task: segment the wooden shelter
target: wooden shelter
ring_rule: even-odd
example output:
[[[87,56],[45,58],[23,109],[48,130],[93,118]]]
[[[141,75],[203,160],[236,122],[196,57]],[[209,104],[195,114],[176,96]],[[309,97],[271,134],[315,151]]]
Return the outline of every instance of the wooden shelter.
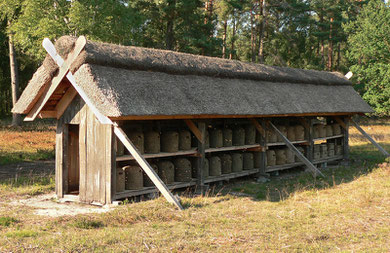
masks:
[[[171,202],[181,207],[178,199],[172,196],[170,190],[197,185],[202,190],[206,184],[250,175],[259,176],[274,171],[305,165],[315,175],[322,174],[315,164],[348,160],[348,127],[352,115],[373,112],[357,93],[345,77],[337,73],[269,66],[154,49],[122,46],[88,41],[83,37],[76,38],[65,36],[57,40],[55,47],[46,39],[43,44],[49,54],[28,85],[12,112],[27,115],[26,120],[38,118],[57,118],[56,157],[56,193],[59,198],[75,195],[81,202],[107,204],[117,200],[159,191]],[[135,189],[131,183],[127,183],[125,188],[117,186],[123,184],[121,170],[127,166],[141,166],[145,183],[149,177],[155,186],[146,183]],[[158,165],[164,166],[174,160],[176,174],[173,183]],[[281,150],[288,148],[284,152],[289,161],[272,163],[273,154],[284,154]],[[180,173],[188,174],[186,160],[176,158],[184,158],[191,162],[190,177],[180,177]],[[292,129],[301,129],[303,136],[294,138]],[[191,140],[189,146],[181,145],[182,135]],[[318,155],[320,144],[323,150],[328,149],[325,156]],[[134,174],[129,174],[126,179],[135,184]]]

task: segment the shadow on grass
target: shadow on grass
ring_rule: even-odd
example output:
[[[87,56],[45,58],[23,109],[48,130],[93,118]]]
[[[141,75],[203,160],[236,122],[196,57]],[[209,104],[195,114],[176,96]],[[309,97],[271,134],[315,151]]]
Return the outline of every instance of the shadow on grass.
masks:
[[[347,183],[352,181],[361,176],[369,173],[381,163],[385,162],[386,158],[371,144],[352,145],[350,156],[350,166],[330,166],[322,171],[325,176],[324,178],[320,177],[314,179],[311,173],[306,173],[301,169],[293,169],[281,172],[279,176],[271,176],[271,180],[267,183],[245,182],[234,185],[228,190],[224,190],[224,194],[231,194],[233,191],[236,195],[241,196],[237,192],[242,194],[244,196],[251,196],[254,200],[259,201],[265,200],[275,202],[284,200],[290,197],[295,192],[305,190],[311,190],[315,189],[319,190],[333,187],[343,183]],[[386,150],[390,150],[390,143],[380,143]]]
[[[53,160],[55,157],[55,150],[51,149],[39,149],[35,152],[0,152],[0,165],[14,164],[24,162],[31,162],[38,161]]]

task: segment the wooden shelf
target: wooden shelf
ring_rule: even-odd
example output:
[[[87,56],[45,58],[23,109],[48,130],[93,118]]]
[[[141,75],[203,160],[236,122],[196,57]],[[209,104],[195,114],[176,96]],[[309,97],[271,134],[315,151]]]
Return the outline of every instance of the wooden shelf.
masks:
[[[193,149],[189,150],[174,152],[170,153],[168,152],[164,152],[153,154],[143,154],[143,156],[145,159],[154,158],[158,158],[176,156],[191,155],[195,155],[197,154],[197,150],[196,149]],[[118,156],[116,159],[117,162],[122,161],[127,161],[134,160],[134,157],[130,155],[124,155],[122,156]]]
[[[249,170],[245,170],[238,172],[234,172],[227,174],[223,174],[219,176],[210,176],[204,179],[204,182],[207,183],[215,182],[220,181],[236,178],[250,175],[255,174],[259,172],[259,169],[257,168]]]
[[[145,187],[141,189],[137,190],[126,190],[122,192],[117,192],[115,195],[115,199],[122,199],[124,198],[137,196],[147,194],[158,192],[158,189],[154,186],[150,186],[152,187]],[[171,190],[182,188],[185,188],[196,185],[196,179],[192,179],[192,181],[190,182],[175,182],[171,184],[167,185],[168,189]]]
[[[316,138],[312,140],[314,141],[318,141],[332,139],[341,138],[345,136],[343,134],[339,134],[341,135],[337,135],[328,137]]]
[[[272,146],[280,146],[287,145],[283,142],[278,142],[274,143],[268,143],[265,145],[269,147]],[[303,140],[299,141],[291,141],[291,143],[295,144],[299,144],[308,143],[308,141],[306,140]]]
[[[261,145],[259,144],[252,144],[252,145],[234,146],[227,147],[215,148],[207,148],[205,151],[205,153],[217,152],[230,151],[239,150],[243,150],[255,148],[261,148]]]
[[[271,166],[267,166],[266,168],[266,172],[269,172],[282,170],[291,168],[301,166],[305,164],[302,162],[294,162],[294,163],[279,165]]]
[[[211,176],[207,178],[205,178],[204,183],[208,183],[226,180],[241,177],[250,175],[255,174],[259,172],[259,169],[255,168],[257,169],[245,170],[244,170],[240,172],[235,172],[227,174],[223,174],[220,176]],[[154,186],[150,186],[152,187],[145,187],[141,189],[137,190],[126,190],[122,192],[117,192],[115,195],[115,200],[131,197],[147,194],[158,192],[158,189]],[[192,181],[190,182],[176,182],[172,184],[167,185],[168,189],[173,190],[175,189],[191,187],[196,185],[196,179],[192,179]]]
[[[341,155],[337,156],[329,157],[317,160],[315,160],[311,163],[316,164],[330,162],[343,159],[343,155]]]

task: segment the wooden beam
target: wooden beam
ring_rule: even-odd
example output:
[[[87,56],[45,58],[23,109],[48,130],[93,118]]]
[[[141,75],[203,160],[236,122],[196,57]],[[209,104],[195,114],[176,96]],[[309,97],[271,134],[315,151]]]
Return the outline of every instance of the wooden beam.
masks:
[[[390,155],[386,150],[382,147],[370,136],[358,125],[356,121],[351,118],[350,120],[356,129],[371,142],[374,146],[378,148],[379,151],[387,157],[389,157]]]
[[[272,129],[274,129],[277,135],[282,138],[282,139],[290,150],[293,151],[298,158],[313,172],[313,176],[316,177],[318,173],[320,176],[325,177],[322,173],[322,172],[317,169],[298,149],[288,140],[286,136],[284,136],[282,132],[274,125],[269,121],[268,122],[268,123]]]
[[[74,77],[71,72],[68,72],[66,76],[72,85],[76,90],[80,96],[92,111],[99,121],[100,123],[105,124],[113,124],[111,120],[107,117],[99,112],[99,111],[91,101],[84,91],[83,91],[81,87],[77,85],[77,84]],[[58,66],[62,66],[63,59],[58,55],[54,46],[49,39],[45,38],[43,42],[43,46],[51,57],[55,60]],[[81,36],[82,37],[85,39],[85,37]]]
[[[193,122],[193,121],[189,119],[185,119],[187,120],[184,120],[187,125],[192,132],[198,140],[199,142],[204,143],[203,140],[204,142],[201,131],[198,128]]]
[[[55,111],[41,111],[38,116],[38,118],[56,118],[57,112]]]
[[[166,199],[171,203],[175,205],[178,209],[183,210],[183,208],[180,203],[178,199],[174,197],[162,180],[158,176],[154,170],[150,165],[144,158],[127,136],[122,129],[115,125],[114,126],[114,132],[115,134],[128,150],[147,175],[156,186]]]
[[[341,116],[357,114],[358,113],[342,112],[336,113],[313,113],[291,114],[283,114],[261,115],[231,115],[211,114],[207,114],[185,115],[134,115],[115,117],[111,117],[109,118],[115,121],[126,120],[154,120],[177,119],[215,119],[230,118],[234,119],[243,118],[260,118],[283,117],[298,117],[321,116]]]
[[[334,118],[337,122],[338,124],[339,122],[340,126],[347,130],[348,128],[344,121],[338,117],[334,117]]]
[[[58,119],[62,116],[66,109],[70,104],[74,98],[77,95],[77,91],[71,85],[66,92],[57,104],[55,108],[55,109],[57,112],[56,118]]]
[[[265,139],[265,130],[259,123],[256,119],[252,118],[250,120],[254,125],[258,132],[259,132],[263,139]]]
[[[80,36],[76,41],[74,50],[69,54],[67,59],[64,63],[58,67],[60,67],[59,74],[53,78],[52,83],[48,88],[44,94],[37,102],[32,109],[28,114],[25,119],[25,121],[30,121],[34,120],[51,96],[55,91],[63,79],[68,73],[71,65],[84,48],[86,44],[86,40],[84,36]],[[56,52],[54,57],[58,58],[59,56]]]

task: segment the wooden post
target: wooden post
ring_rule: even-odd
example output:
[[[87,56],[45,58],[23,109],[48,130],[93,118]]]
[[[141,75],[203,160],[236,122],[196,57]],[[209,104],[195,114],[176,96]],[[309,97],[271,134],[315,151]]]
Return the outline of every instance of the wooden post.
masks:
[[[266,132],[266,126],[265,121],[261,121],[261,125],[264,130],[263,136],[262,134],[260,141],[260,144],[262,148],[261,155],[260,160],[261,158],[261,166],[259,169],[259,174],[263,176],[266,175],[267,158],[266,157],[266,149],[267,145],[266,140],[267,133]]]
[[[198,139],[198,153],[199,155],[197,163],[197,187],[202,195],[205,194],[205,189],[206,189],[204,181],[204,173],[205,155],[206,131],[206,126],[205,122],[198,122],[198,128],[200,132],[201,139]]]
[[[382,147],[370,136],[360,127],[356,121],[351,118],[351,121],[355,128],[364,136],[376,147],[377,147],[379,151],[387,157],[389,157],[390,155],[386,150]]]
[[[316,177],[318,173],[320,176],[325,177],[306,157],[288,140],[286,136],[284,136],[282,132],[274,125],[269,121],[268,122],[268,123],[272,129],[274,129],[278,136],[282,138],[282,139],[290,150],[294,152],[297,157],[303,162],[304,162],[307,167],[313,172],[313,176]]]
[[[344,117],[344,120],[341,122],[345,123],[343,125],[343,134],[344,136],[343,141],[343,157],[344,163],[348,165],[349,163],[349,117]]]
[[[257,131],[260,135],[260,141],[261,149],[260,160],[261,165],[257,176],[262,176],[266,175],[266,162],[267,164],[266,157],[266,128],[264,120],[263,122],[262,120],[260,124],[257,119],[251,119],[251,121],[254,125]]]
[[[307,139],[309,143],[309,144],[306,149],[308,161],[313,162],[314,158],[314,126],[313,119],[307,119],[306,130],[305,135],[305,139]]]
[[[156,186],[163,195],[168,201],[176,206],[180,210],[184,210],[180,203],[178,199],[174,197],[162,180],[158,176],[154,170],[138,150],[123,131],[122,129],[114,125],[114,132],[115,134],[128,150],[147,175]]]

